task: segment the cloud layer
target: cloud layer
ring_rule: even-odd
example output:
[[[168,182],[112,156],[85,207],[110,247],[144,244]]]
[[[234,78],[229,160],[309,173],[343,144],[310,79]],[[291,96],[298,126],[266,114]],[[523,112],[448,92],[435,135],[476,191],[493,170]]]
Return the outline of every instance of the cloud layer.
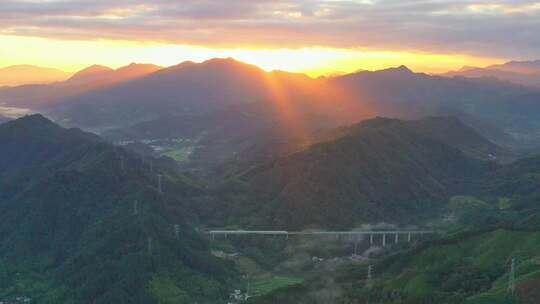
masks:
[[[109,39],[151,41],[180,44],[190,44],[214,47],[289,47],[324,46],[342,48],[361,48],[398,50],[402,49],[444,53],[454,52],[486,56],[517,58],[540,58],[540,1],[524,0],[478,0],[474,1],[456,0],[320,0],[230,0],[224,1],[188,0],[4,0],[0,2],[0,34],[48,37],[67,39]]]

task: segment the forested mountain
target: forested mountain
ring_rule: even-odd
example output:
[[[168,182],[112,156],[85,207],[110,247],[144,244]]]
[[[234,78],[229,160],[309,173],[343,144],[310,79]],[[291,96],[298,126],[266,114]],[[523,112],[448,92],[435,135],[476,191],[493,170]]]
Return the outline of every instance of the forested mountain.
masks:
[[[537,121],[540,111],[537,101],[540,97],[538,90],[526,88],[506,82],[486,79],[449,78],[428,75],[421,73],[414,73],[405,67],[390,69],[372,72],[365,71],[338,77],[332,80],[336,86],[363,101],[366,107],[379,115],[384,116],[408,118],[413,117],[422,117],[428,115],[454,115],[461,118],[468,124],[475,127],[483,135],[496,142],[502,141],[499,137],[479,126],[481,122],[497,126],[523,144],[537,143],[535,133],[538,128]]]
[[[360,266],[344,270],[344,275],[339,279],[345,287],[346,291],[343,297],[345,303],[355,304],[364,303],[366,298],[379,303],[430,303],[481,304],[485,303],[506,304],[534,304],[538,302],[539,291],[538,287],[540,266],[537,254],[540,247],[538,231],[528,231],[500,228],[464,232],[434,240],[379,261],[372,269],[374,279],[368,287],[366,283],[366,266]],[[512,263],[514,264],[515,291],[509,290]],[[299,303],[296,301],[282,300],[281,303]]]
[[[490,197],[501,199],[504,203],[501,207],[506,209],[510,209],[514,212],[512,220],[520,225],[525,227],[532,226],[540,227],[540,207],[538,203],[540,196],[540,155],[519,160],[509,165],[503,167],[491,173],[484,178],[482,193],[486,193]]]
[[[430,129],[434,130],[440,122],[435,119],[413,122],[378,118],[366,121],[352,127],[337,139],[314,145],[305,150],[278,159],[268,164],[259,166],[244,175],[244,179],[250,182],[268,203],[265,209],[272,225],[279,227],[291,227],[322,226],[345,227],[361,222],[386,221],[400,223],[410,223],[430,215],[444,207],[449,196],[468,190],[468,183],[496,165],[471,158],[458,149],[463,143],[452,142],[452,137],[433,136]],[[442,122],[451,125],[455,121],[443,118]],[[481,137],[478,145],[487,144]]]
[[[343,297],[349,299],[349,303],[362,303],[365,298],[384,303],[434,303],[432,302],[479,304],[485,303],[518,304],[534,304],[538,302],[540,277],[540,262],[537,257],[540,247],[540,211],[538,202],[540,165],[539,157],[531,157],[490,171],[477,183],[478,187],[472,196],[452,198],[450,202],[456,217],[460,222],[459,231],[435,239],[380,260],[373,268],[374,280],[373,285],[360,288],[355,283],[359,281],[366,282],[365,266],[346,270],[344,275],[341,279],[347,291]]]
[[[151,167],[139,157],[107,144],[96,136],[77,130],[65,130],[38,115],[32,115],[0,125],[0,190],[0,212],[3,216],[0,225],[0,298],[30,297],[35,303],[169,303],[186,302],[213,303],[228,296],[228,287],[236,274],[228,264],[210,255],[208,244],[188,224],[189,212],[178,208],[192,195],[202,191],[197,185],[171,171],[156,165]],[[159,193],[156,174],[162,174],[164,195]],[[179,225],[175,235],[174,224]]]
[[[465,192],[450,190],[450,196],[441,204],[446,206],[450,216],[445,217],[444,232],[432,239],[410,246],[398,245],[381,258],[370,259],[369,262],[343,266],[336,272],[340,273],[332,282],[341,288],[339,295],[333,301],[337,303],[359,304],[367,301],[381,303],[455,303],[480,304],[489,303],[512,304],[536,304],[539,295],[540,263],[538,257],[540,246],[540,211],[538,203],[540,162],[538,157],[532,157],[501,166],[495,165],[479,171],[473,179],[467,179],[469,164],[461,167],[462,173],[454,176],[471,186]],[[317,211],[320,218],[330,219],[335,212],[336,202],[350,195],[351,191],[344,191],[346,184],[358,180],[353,178],[342,180],[330,166],[341,160],[356,169],[355,163],[342,152],[338,154],[333,150],[327,149],[337,160],[332,161],[324,160],[319,156],[310,158],[302,168],[288,175],[275,175],[264,181],[271,183],[282,179],[292,181],[283,187],[284,197],[276,197],[271,208],[278,206],[281,199],[291,197],[290,193],[308,183],[315,195],[306,197],[306,191],[295,193],[295,202],[316,201],[317,197],[329,198],[328,193],[334,193],[332,203]],[[258,304],[268,303],[301,304],[312,303],[321,285],[315,284],[279,291],[254,302]],[[434,117],[418,122],[406,122],[382,119],[364,122],[355,127],[360,128],[379,128],[390,123],[402,131],[424,131],[413,127],[433,123]],[[386,195],[408,193],[405,188],[395,188],[390,184],[386,184],[384,190],[378,189]],[[397,215],[407,219],[400,206],[392,205],[392,210],[386,210],[386,214]],[[325,182],[313,182],[305,177],[313,176],[314,168],[326,168],[316,177]],[[299,212],[287,221],[293,222],[306,220],[303,213]],[[370,174],[374,181],[387,181],[392,179],[385,176]],[[382,206],[370,206],[361,210],[373,217],[372,211]],[[417,194],[428,198],[420,184],[416,186]],[[329,190],[320,186],[330,183],[332,179],[339,179]],[[362,159],[366,160],[375,167],[380,164],[361,154]],[[401,157],[393,156],[391,161],[406,164]],[[430,170],[430,177],[437,178],[438,169]],[[338,216],[340,221],[346,220],[348,214],[343,213]],[[368,146],[375,151],[383,151],[376,145],[372,144]],[[346,169],[341,168],[340,174],[351,177]],[[393,143],[392,147],[400,151],[408,151]],[[446,161],[438,160],[440,169]],[[410,166],[406,172],[416,173]],[[429,189],[438,189],[425,182]],[[399,138],[408,139],[402,132]],[[427,211],[421,208],[415,214]],[[434,124],[440,124],[446,120],[442,119]],[[423,154],[423,159],[432,159]],[[355,210],[351,205],[346,210]],[[293,178],[300,175],[303,180]],[[303,205],[304,210],[309,210],[308,206]],[[429,151],[437,151],[430,146]],[[455,159],[452,164],[460,164]],[[387,158],[385,163],[392,162]]]
[[[340,128],[313,133],[304,144],[251,163],[255,168],[240,171],[241,176],[229,176],[214,185],[204,185],[177,173],[173,166],[154,159],[152,167],[149,160],[108,144],[97,136],[74,129],[63,129],[39,115],[32,115],[0,125],[0,141],[3,148],[0,152],[0,211],[4,217],[0,224],[1,266],[0,286],[16,286],[0,296],[29,296],[40,303],[113,303],[166,303],[187,302],[212,303],[227,296],[238,276],[229,263],[209,255],[209,246],[192,227],[195,222],[207,225],[239,225],[246,227],[295,230],[309,227],[347,229],[360,224],[384,222],[407,225],[418,224],[456,212],[463,225],[474,225],[475,229],[492,228],[494,224],[514,222],[509,228],[528,229],[540,222],[534,212],[538,189],[536,157],[505,165],[496,164],[492,159],[508,152],[487,140],[453,117],[431,117],[414,121],[379,118]],[[416,272],[403,272],[402,265],[414,265],[417,260],[437,254],[439,243],[432,243],[421,251],[413,251],[399,261],[384,262],[392,268],[377,268],[379,274],[397,275],[431,286],[428,293],[418,295],[411,291],[416,285],[396,289],[392,280],[381,279],[376,283],[395,296],[416,301],[457,300],[488,291],[491,283],[505,279],[500,263],[491,256],[484,266],[494,270],[491,276],[480,276],[481,267],[458,264],[464,276],[480,280],[465,291],[457,285],[448,285],[447,266],[419,265]],[[459,239],[446,250],[453,252],[462,247],[473,254],[485,246],[501,244],[500,234],[507,238],[507,231],[479,235],[479,240]],[[226,124],[218,127],[238,131],[250,126],[248,121]],[[346,291],[345,297],[362,299],[366,294],[364,289]],[[159,194],[156,176],[163,173],[164,194]],[[344,271],[343,282],[362,279]],[[236,157],[247,157],[255,151],[248,149]],[[173,224],[181,226],[178,236],[174,233]],[[371,295],[386,300],[387,293]],[[267,139],[291,138],[282,134]],[[448,258],[448,265],[457,263],[455,258]],[[533,248],[520,246],[520,250],[528,252]],[[493,286],[498,293],[500,283]]]

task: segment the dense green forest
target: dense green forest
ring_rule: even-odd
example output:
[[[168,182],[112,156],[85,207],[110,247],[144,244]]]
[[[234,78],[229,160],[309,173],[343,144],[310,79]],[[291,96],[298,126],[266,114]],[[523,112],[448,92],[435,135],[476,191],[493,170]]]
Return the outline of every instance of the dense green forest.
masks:
[[[225,303],[234,289],[252,293],[248,303],[324,303],[325,299],[337,303],[434,303],[535,303],[539,281],[540,211],[537,206],[540,181],[540,157],[531,157],[512,162],[514,153],[488,141],[455,119],[431,117],[416,122],[379,118],[314,135],[307,141],[314,144],[284,149],[273,158],[256,161],[265,148],[249,149],[229,162],[212,178],[201,178],[190,170],[185,174],[171,159],[148,153],[114,146],[94,135],[75,129],[64,129],[39,115],[32,115],[0,125],[0,188],[0,271],[0,300],[27,298],[39,303]],[[300,230],[309,228],[350,229],[363,224],[376,224],[385,221],[398,225],[430,225],[445,232],[422,241],[397,245],[367,260],[373,267],[371,282],[367,280],[367,263],[344,258],[357,246],[351,243],[326,241],[320,246],[315,240],[253,239],[240,238],[212,241],[201,232],[211,227]],[[514,258],[516,290],[508,293],[509,264]],[[327,270],[312,258],[336,264]],[[371,247],[364,243],[360,249],[367,250]],[[242,165],[241,156],[250,161]]]
[[[62,129],[39,115],[23,118],[0,126],[0,137],[2,141],[1,160],[11,160],[2,163],[1,185],[3,189],[0,200],[0,244],[2,275],[0,279],[0,299],[8,299],[24,296],[41,303],[190,303],[194,301],[213,304],[215,300],[227,298],[229,286],[234,282],[235,272],[231,265],[210,255],[209,246],[186,222],[190,215],[167,212],[170,208],[199,189],[173,172],[161,171],[157,165],[152,169],[138,157],[105,143],[96,137],[79,131]],[[163,186],[169,194],[159,194],[156,173],[164,176]],[[178,224],[178,234],[173,228]]]
[[[273,226],[292,228],[315,226],[351,227],[359,223],[382,221],[411,224],[439,214],[452,194],[468,192],[473,181],[497,165],[491,162],[467,156],[460,148],[467,144],[456,140],[451,147],[428,132],[424,132],[440,121],[434,119],[423,122],[425,126],[389,119],[380,118],[363,122],[348,129],[336,139],[316,144],[307,149],[254,168],[243,176],[244,180],[249,181],[268,203]],[[463,124],[446,130],[466,134],[470,131]],[[451,126],[456,122],[449,119],[443,119],[441,124]],[[484,142],[476,141],[479,152]],[[451,141],[447,135],[445,141]]]
[[[447,203],[454,219],[444,226],[447,232],[439,237],[410,246],[400,246],[371,262],[371,280],[368,280],[368,263],[344,267],[335,279],[344,292],[335,303],[456,303],[487,304],[536,303],[540,294],[540,212],[537,201],[539,168],[538,157],[524,159],[489,171],[483,179],[474,185],[476,196],[453,196]],[[294,286],[276,291],[268,296],[253,300],[253,303],[311,303],[307,300],[313,291],[313,284],[300,287]]]

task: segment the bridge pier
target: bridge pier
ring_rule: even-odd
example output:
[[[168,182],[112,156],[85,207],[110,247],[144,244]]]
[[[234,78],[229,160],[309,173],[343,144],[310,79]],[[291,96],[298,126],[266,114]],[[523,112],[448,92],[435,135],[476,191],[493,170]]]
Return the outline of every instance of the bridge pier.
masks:
[[[396,233],[395,236],[395,243],[396,245],[399,241],[399,233]]]
[[[374,233],[370,234],[370,245],[373,245],[374,241],[374,234],[372,234]]]
[[[181,238],[180,237],[180,226],[179,224],[175,224],[174,227],[174,232],[177,239]]]
[[[359,241],[359,237],[357,235],[356,238],[354,240],[354,255],[357,255],[357,250]]]
[[[157,175],[158,181],[158,192],[159,194],[163,194],[162,183],[162,175],[160,174]]]
[[[408,242],[411,242],[411,236],[412,236],[410,232],[408,234]]]
[[[133,215],[137,215],[139,213],[138,208],[138,200],[134,200],[133,205]]]
[[[385,247],[386,245],[386,235],[387,234],[383,233],[382,240],[382,247]]]

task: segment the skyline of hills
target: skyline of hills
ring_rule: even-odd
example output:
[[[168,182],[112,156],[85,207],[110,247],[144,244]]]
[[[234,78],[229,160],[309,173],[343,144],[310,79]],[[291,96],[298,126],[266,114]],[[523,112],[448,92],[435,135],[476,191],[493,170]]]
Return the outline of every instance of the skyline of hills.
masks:
[[[32,84],[46,84],[65,80],[70,77],[70,73],[65,72],[57,69],[21,64],[23,65],[14,65],[0,68],[0,88],[4,86],[16,86]]]
[[[6,73],[5,77],[12,80],[17,77],[17,70],[24,74],[32,74],[36,79],[43,78],[43,81],[33,82],[31,80],[23,81],[17,81],[15,85],[11,84],[4,84],[0,81],[0,87],[5,85],[14,86],[19,86],[33,84],[43,84],[67,80],[71,78],[77,78],[83,74],[97,72],[107,72],[127,70],[134,66],[139,66],[140,74],[144,74],[144,70],[154,72],[161,69],[171,68],[194,63],[188,60],[175,65],[167,66],[161,66],[150,63],[132,63],[116,68],[112,68],[104,65],[94,64],[73,72],[67,72],[57,69],[48,67],[46,68],[38,66],[26,64],[11,65],[0,68],[0,74]],[[514,75],[529,76],[537,76],[540,72],[540,60],[520,61],[512,60],[501,64],[490,65],[485,67],[469,66],[464,66],[459,70],[452,71],[452,70],[439,74],[443,75],[454,76],[464,73],[462,76],[471,77],[482,77],[477,75],[482,71],[487,73],[491,71],[495,73],[502,72],[500,77],[492,76],[501,80],[506,80],[505,72],[510,76]],[[318,78],[331,78],[346,75],[344,74],[335,74],[331,76],[321,76]],[[287,73],[308,75],[301,72],[293,72],[281,71]],[[360,68],[356,72],[369,71],[377,71]],[[465,74],[469,71],[473,71],[471,76]],[[225,57],[217,57],[213,59],[226,59]],[[393,68],[389,67],[378,70],[383,70]],[[211,58],[205,61],[211,61]],[[276,72],[281,70],[272,70]],[[50,77],[46,74],[52,74]],[[394,68],[398,68],[397,64]],[[49,78],[54,80],[47,80]]]
[[[534,61],[510,61],[503,64],[495,65],[491,65],[483,68],[479,67],[466,66],[457,71],[450,71],[441,75],[450,77],[459,76],[474,78],[492,78],[504,81],[508,81],[513,83],[531,87],[540,88],[540,60]]]
[[[92,66],[84,69],[62,80],[48,84],[28,84],[10,87],[0,87],[0,105],[15,108],[22,108],[34,110],[43,108],[59,102],[65,98],[112,85],[149,74],[160,69],[160,67],[152,65],[131,63],[132,64],[119,68],[115,70],[107,67],[99,66]]]
[[[333,117],[340,125],[379,115],[400,118],[418,118],[431,115],[455,115],[491,140],[503,145],[519,141],[524,148],[537,145],[538,141],[534,135],[539,126],[533,123],[537,111],[535,102],[540,92],[534,89],[486,78],[448,78],[413,72],[404,66],[371,72],[365,71],[334,77],[313,79],[301,74],[281,72],[267,72],[255,66],[242,63],[232,59],[214,59],[201,63],[185,62],[162,70],[158,66],[134,64],[114,70],[106,67],[94,66],[81,71],[66,81],[50,85],[32,85],[0,89],[0,99],[4,107],[21,108],[25,111],[41,112],[65,126],[76,126],[99,133],[111,129],[121,128],[160,119],[165,116],[202,115],[223,111],[231,107],[241,107],[250,103],[262,103],[280,115],[279,119],[291,130],[301,133],[311,133],[308,121],[316,117]],[[507,70],[534,69],[534,62],[510,62],[503,66]]]

